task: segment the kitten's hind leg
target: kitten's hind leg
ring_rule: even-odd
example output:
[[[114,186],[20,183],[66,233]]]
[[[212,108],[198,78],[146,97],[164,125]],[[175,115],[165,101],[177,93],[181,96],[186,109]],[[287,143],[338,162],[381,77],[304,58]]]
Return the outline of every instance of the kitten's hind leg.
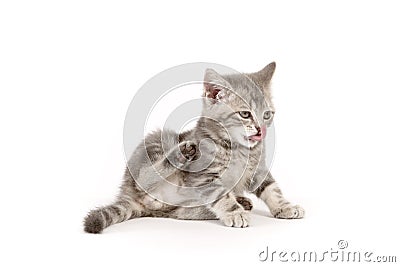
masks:
[[[180,143],[179,144],[178,146],[181,153],[182,154],[177,156],[181,157],[183,156],[182,162],[183,161],[191,161],[196,159],[198,155],[198,150],[197,146],[194,142],[190,141],[185,141]]]
[[[166,152],[166,154],[156,161],[149,163],[149,165],[140,169],[139,175],[136,179],[136,181],[141,187],[146,189],[150,189],[159,183],[163,184],[164,180],[169,180],[170,178],[174,178],[174,173],[185,168],[185,165],[189,162],[197,158],[198,152],[199,152],[195,143],[190,141],[185,141],[176,145]],[[173,181],[169,181],[173,183]]]
[[[172,167],[171,171],[176,169],[176,168],[180,169],[187,163],[196,159],[197,159],[199,152],[197,146],[194,142],[190,141],[184,141],[171,148],[166,154],[167,155],[163,157],[156,162],[153,163],[151,167],[159,172],[163,177],[167,177],[170,173],[170,170],[166,172],[165,169]]]
[[[263,182],[254,192],[257,196],[266,203],[270,210],[272,215],[277,218],[286,219],[293,219],[304,218],[305,212],[303,208],[297,205],[292,205],[289,201],[285,199],[280,189],[275,181],[269,173],[267,177]]]

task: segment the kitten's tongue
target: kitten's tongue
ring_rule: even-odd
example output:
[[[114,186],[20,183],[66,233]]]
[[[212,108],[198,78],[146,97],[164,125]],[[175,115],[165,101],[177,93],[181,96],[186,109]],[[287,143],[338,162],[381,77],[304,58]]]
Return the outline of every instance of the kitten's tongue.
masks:
[[[260,141],[265,138],[266,134],[266,128],[264,125],[261,129],[261,133],[259,134],[250,136],[249,139],[255,141]]]

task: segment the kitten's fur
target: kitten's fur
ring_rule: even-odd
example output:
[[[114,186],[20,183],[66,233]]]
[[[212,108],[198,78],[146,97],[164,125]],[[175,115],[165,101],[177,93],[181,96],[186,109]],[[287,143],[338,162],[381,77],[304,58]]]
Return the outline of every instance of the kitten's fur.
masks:
[[[304,211],[301,207],[292,205],[283,197],[281,191],[266,166],[264,152],[265,145],[262,139],[265,135],[266,128],[271,125],[274,112],[270,91],[270,81],[275,70],[274,61],[259,72],[248,74],[221,75],[211,69],[206,70],[204,81],[204,100],[202,116],[198,121],[195,128],[187,132],[177,134],[171,131],[157,131],[148,135],[137,148],[128,162],[120,192],[115,202],[110,205],[90,211],[84,221],[84,231],[91,233],[99,233],[105,228],[113,224],[139,217],[164,217],[180,219],[220,219],[226,226],[247,227],[249,223],[248,211],[253,207],[251,201],[243,196],[244,192],[251,192],[264,201],[274,217],[288,219],[304,217]],[[173,206],[157,200],[154,196],[163,196],[163,189],[165,185],[161,182],[156,182],[159,174],[171,183],[180,186],[188,186],[207,189],[194,191],[192,197],[198,199],[204,197],[204,205],[191,205],[190,196],[180,194],[179,189],[174,196],[167,196],[175,201]],[[207,160],[207,154],[213,154],[213,160],[206,169],[192,171],[204,156]],[[211,148],[206,146],[202,148],[199,141],[210,138],[215,144]],[[251,118],[242,118],[247,113],[238,113],[242,111],[251,111]],[[147,182],[146,191],[154,193],[149,195],[142,188]],[[239,180],[235,179],[238,173],[243,173]],[[165,147],[170,148],[164,153]]]

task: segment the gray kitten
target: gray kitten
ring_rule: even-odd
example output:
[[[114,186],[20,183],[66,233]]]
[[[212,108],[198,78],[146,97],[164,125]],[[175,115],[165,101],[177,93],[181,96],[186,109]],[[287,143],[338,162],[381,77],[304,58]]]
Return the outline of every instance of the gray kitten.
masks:
[[[194,219],[199,220],[218,219],[227,226],[245,227],[249,225],[249,211],[252,207],[251,201],[242,195],[246,192],[253,193],[265,202],[274,217],[289,219],[304,217],[304,210],[299,206],[290,204],[283,196],[278,186],[267,168],[265,160],[265,144],[264,139],[268,128],[272,122],[275,111],[271,100],[270,81],[277,65],[273,62],[257,73],[221,75],[211,69],[206,70],[204,80],[204,94],[202,115],[195,128],[187,132],[177,133],[167,130],[154,132],[145,137],[128,161],[119,195],[113,204],[90,211],[84,220],[84,230],[89,233],[99,233],[105,228],[113,224],[139,217],[163,217],[179,219]]]

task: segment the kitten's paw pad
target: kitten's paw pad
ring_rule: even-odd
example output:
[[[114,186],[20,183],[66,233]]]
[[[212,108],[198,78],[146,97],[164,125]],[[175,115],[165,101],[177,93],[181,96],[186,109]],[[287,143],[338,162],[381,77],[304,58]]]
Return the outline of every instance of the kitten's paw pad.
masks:
[[[196,143],[189,141],[185,141],[179,144],[180,151],[184,157],[185,160],[192,161],[195,157],[197,153],[197,147]]]
[[[251,210],[253,207],[252,201],[248,198],[240,196],[239,196],[237,197],[236,198],[237,202],[246,210]]]
[[[297,205],[293,206],[289,206],[282,208],[278,208],[272,211],[273,216],[277,218],[286,219],[296,219],[303,218],[305,214],[305,210],[301,207]]]
[[[240,228],[248,227],[249,223],[249,216],[248,212],[241,210],[239,211],[235,211],[227,213],[221,220],[226,226],[233,227],[242,227]]]

